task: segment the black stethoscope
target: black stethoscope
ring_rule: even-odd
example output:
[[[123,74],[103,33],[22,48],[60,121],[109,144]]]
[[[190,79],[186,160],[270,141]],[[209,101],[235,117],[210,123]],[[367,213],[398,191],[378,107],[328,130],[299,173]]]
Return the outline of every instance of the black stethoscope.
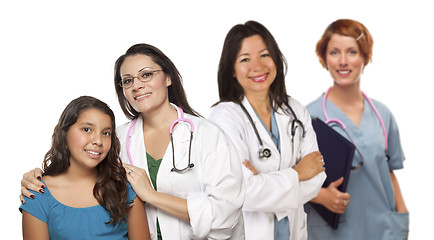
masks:
[[[180,113],[180,117],[175,120],[171,125],[169,131],[171,139],[172,150],[173,158],[173,169],[172,167],[171,172],[175,171],[179,173],[183,171],[194,167],[194,165],[191,161],[191,147],[193,138],[194,126],[193,122],[189,119],[184,117],[184,113],[182,109],[180,107],[176,106],[175,106],[178,110]],[[181,122],[183,122],[189,125],[190,131],[190,140],[188,154],[188,164],[185,168],[181,169],[178,169],[175,165],[175,155],[173,139],[173,133],[175,126],[176,125]],[[127,135],[126,143],[127,153],[131,165],[134,165],[133,159],[131,154],[130,145],[130,138],[132,134],[132,131],[138,119],[137,117],[136,119],[134,119],[131,125],[128,130]]]
[[[262,140],[254,123],[253,120],[247,110],[241,102],[240,106],[248,118],[254,130],[256,136],[258,140],[260,147],[259,151],[258,152],[259,158],[263,160],[267,159],[271,157],[271,151],[269,148],[265,148]],[[305,129],[303,124],[297,117],[295,113],[289,104],[288,103],[288,107],[291,113],[294,117],[294,118],[291,123],[291,129],[292,143],[294,142],[294,138],[296,133],[296,130],[299,125],[302,130],[302,138],[306,137],[305,136]]]

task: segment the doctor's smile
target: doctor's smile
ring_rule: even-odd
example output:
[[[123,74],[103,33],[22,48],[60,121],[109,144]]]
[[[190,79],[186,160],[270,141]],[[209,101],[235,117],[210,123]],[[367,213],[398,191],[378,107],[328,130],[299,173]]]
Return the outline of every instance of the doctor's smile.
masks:
[[[251,79],[255,82],[262,82],[266,81],[268,77],[268,73],[265,73],[265,74],[257,76],[253,76],[249,78]]]
[[[148,93],[138,95],[133,98],[137,101],[140,101],[145,99],[151,95],[153,93],[148,92]]]

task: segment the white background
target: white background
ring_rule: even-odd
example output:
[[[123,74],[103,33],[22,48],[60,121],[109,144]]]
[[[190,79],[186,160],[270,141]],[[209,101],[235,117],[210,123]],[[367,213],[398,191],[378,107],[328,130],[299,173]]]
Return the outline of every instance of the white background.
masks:
[[[0,239],[21,239],[21,215],[18,210],[20,182],[23,173],[35,167],[40,167],[45,153],[50,147],[51,135],[62,110],[72,99],[82,95],[92,95],[108,103],[115,112],[118,125],[127,121],[116,100],[113,84],[113,62],[130,46],[136,43],[147,43],[157,46],[176,64],[184,79],[184,84],[190,104],[204,116],[208,116],[210,106],[218,100],[218,93],[216,79],[218,63],[225,35],[232,26],[250,20],[259,21],[271,31],[288,61],[289,68],[286,80],[288,93],[304,104],[309,104],[333,83],[328,72],[321,67],[314,51],[315,45],[329,23],[340,18],[352,18],[364,23],[375,39],[373,62],[366,67],[362,82],[362,88],[370,97],[380,100],[392,110],[400,127],[402,143],[407,159],[404,170],[396,171],[410,214],[410,239],[424,239],[431,238],[432,221],[426,221],[425,216],[432,216],[433,212],[431,203],[433,160],[430,150],[433,145],[432,136],[433,102],[431,96],[434,46],[432,7],[420,0],[404,1],[262,1],[183,1],[176,1],[69,1],[1,1],[0,6],[0,30],[1,112],[0,125],[3,178],[1,200],[2,219]]]

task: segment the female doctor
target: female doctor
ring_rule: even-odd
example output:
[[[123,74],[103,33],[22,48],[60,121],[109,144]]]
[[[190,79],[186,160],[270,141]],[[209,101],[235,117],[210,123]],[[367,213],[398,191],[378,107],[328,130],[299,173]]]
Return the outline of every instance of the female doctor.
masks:
[[[132,121],[119,127],[117,133],[122,146],[121,157],[128,174],[128,179],[137,195],[145,202],[151,238],[168,240],[177,239],[244,239],[243,220],[241,210],[245,195],[241,166],[235,148],[216,125],[202,118],[189,106],[182,86],[181,77],[173,62],[157,48],[146,44],[137,44],[128,49],[126,53],[118,58],[115,65],[115,86],[119,102],[125,114]]]
[[[403,199],[397,179],[393,171],[403,167],[404,154],[401,146],[397,124],[392,114],[386,106],[379,102],[368,98],[360,89],[360,80],[365,67],[371,60],[373,45],[373,39],[367,28],[359,22],[348,19],[340,19],[330,24],[324,32],[316,47],[316,52],[323,67],[329,71],[333,81],[333,86],[307,107],[312,116],[320,118],[343,136],[352,141],[356,148],[352,164],[353,168],[348,179],[347,193],[340,192],[337,188],[342,182],[342,178],[333,182],[326,188],[322,188],[316,198],[312,201],[323,205],[331,211],[341,214],[339,226],[337,230],[332,229],[313,208],[307,205],[309,239],[377,239],[381,240],[406,239],[408,232],[408,212]]]
[[[220,101],[212,108],[210,118],[223,128],[238,150],[241,160],[245,160],[243,170],[246,187],[246,197],[243,208],[246,235],[246,239],[306,239],[307,231],[305,221],[306,217],[302,205],[316,196],[325,179],[322,157],[318,150],[315,133],[312,128],[310,116],[306,109],[298,102],[286,94],[284,76],[285,60],[270,32],[262,25],[254,21],[250,21],[245,23],[234,26],[228,33],[225,40],[218,70],[218,81]]]

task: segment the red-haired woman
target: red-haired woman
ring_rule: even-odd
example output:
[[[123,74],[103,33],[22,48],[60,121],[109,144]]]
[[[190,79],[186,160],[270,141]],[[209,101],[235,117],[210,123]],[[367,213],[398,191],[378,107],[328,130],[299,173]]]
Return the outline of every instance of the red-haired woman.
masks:
[[[356,21],[347,19],[342,19],[334,22],[328,26],[316,47],[316,52],[323,67],[329,71],[333,81],[333,86],[316,100],[309,104],[307,108],[313,117],[317,117],[328,123],[338,132],[353,142],[356,148],[352,164],[352,170],[348,179],[347,192],[341,192],[336,188],[342,183],[343,177],[331,183],[327,188],[322,188],[317,196],[312,201],[323,205],[331,211],[341,214],[338,230],[331,229],[314,209],[307,205],[309,239],[406,239],[408,232],[408,212],[405,205],[394,170],[403,168],[404,155],[401,146],[397,124],[392,114],[386,106],[379,102],[368,98],[360,89],[360,80],[365,67],[371,61],[373,42],[372,36],[364,25]]]

